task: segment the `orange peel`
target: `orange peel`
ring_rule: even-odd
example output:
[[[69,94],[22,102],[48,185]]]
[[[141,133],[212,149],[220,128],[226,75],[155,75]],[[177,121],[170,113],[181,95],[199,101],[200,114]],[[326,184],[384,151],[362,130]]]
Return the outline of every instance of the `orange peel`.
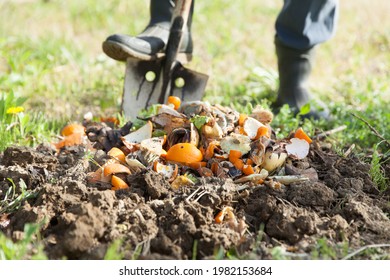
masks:
[[[114,147],[109,151],[108,150],[107,155],[117,160],[122,163],[126,163],[125,157],[126,159],[126,157],[123,151],[116,147]]]
[[[83,143],[84,135],[83,133],[74,133],[64,137],[64,139],[53,145],[58,149],[58,150],[66,146],[73,146],[80,145]]]
[[[112,163],[105,166],[104,165],[104,169],[103,173],[105,177],[109,176],[113,174],[123,173],[127,174],[131,174],[130,169],[127,167],[121,164],[117,163]]]
[[[215,150],[218,146],[219,145],[218,142],[214,141],[210,143],[205,151],[204,156],[205,159],[208,160],[214,157]]]
[[[169,96],[167,100],[167,103],[168,105],[171,104],[173,105],[175,110],[178,110],[181,104],[181,99],[179,97],[175,96]]]
[[[129,188],[129,185],[123,180],[119,177],[114,175],[111,178],[111,182],[112,186],[111,190],[117,190]]]
[[[302,128],[301,126],[300,128],[298,128],[295,132],[294,137],[299,139],[304,140],[310,144],[312,143],[312,139],[306,134]]]
[[[65,126],[61,131],[61,135],[64,136],[68,136],[76,133],[84,135],[85,133],[85,128],[83,125],[75,123],[73,123]]]
[[[207,163],[205,162],[191,162],[193,163],[188,163],[188,166],[193,169],[198,169],[204,167],[206,167]]]
[[[242,172],[246,175],[250,175],[255,173],[255,172],[252,166],[250,165],[244,165],[242,169]]]
[[[242,152],[238,150],[233,150],[233,149],[229,151],[229,161],[234,164],[236,161],[242,157]]]
[[[267,126],[262,126],[258,128],[256,137],[253,139],[256,140],[260,138],[260,137],[264,136],[269,138],[270,134],[269,136],[269,130]]]
[[[240,114],[239,117],[238,122],[239,126],[243,126],[243,125],[245,121],[248,117],[248,115],[244,114]]]
[[[243,170],[244,164],[243,160],[242,159],[238,159],[232,164],[239,170]]]
[[[185,164],[189,164],[202,161],[203,157],[203,155],[201,151],[194,145],[190,143],[179,143],[174,145],[167,151],[166,158],[168,161],[172,161],[181,163]]]
[[[225,206],[215,217],[215,222],[219,224],[221,224],[223,221],[226,215],[231,216],[229,217],[234,217],[233,210],[234,209],[230,206]]]

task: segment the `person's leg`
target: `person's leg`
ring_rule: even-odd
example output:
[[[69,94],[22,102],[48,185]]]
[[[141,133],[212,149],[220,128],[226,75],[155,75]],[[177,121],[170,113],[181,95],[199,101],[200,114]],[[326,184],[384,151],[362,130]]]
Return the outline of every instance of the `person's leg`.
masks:
[[[286,103],[297,112],[304,105],[312,99],[310,94],[306,86],[306,82],[310,74],[312,66],[315,46],[329,39],[334,33],[338,15],[338,0],[285,0],[284,5],[276,21],[276,29],[275,44],[278,61],[278,65],[280,85],[278,92],[278,97],[275,106],[279,107]],[[329,113],[325,105],[318,101],[316,102],[323,110],[313,110],[305,117],[322,118],[329,118]]]
[[[172,15],[175,4],[175,0],[150,0],[150,22],[142,33],[136,36],[132,36],[120,34],[115,34],[108,37],[103,43],[103,51],[110,57],[116,60],[125,61],[129,57],[134,57],[143,60],[153,60],[157,58],[157,54],[163,52],[168,39]],[[191,57],[193,47],[191,33],[192,16],[194,5],[194,0],[193,0],[191,10],[187,24],[187,29],[183,35],[182,43],[180,53]]]

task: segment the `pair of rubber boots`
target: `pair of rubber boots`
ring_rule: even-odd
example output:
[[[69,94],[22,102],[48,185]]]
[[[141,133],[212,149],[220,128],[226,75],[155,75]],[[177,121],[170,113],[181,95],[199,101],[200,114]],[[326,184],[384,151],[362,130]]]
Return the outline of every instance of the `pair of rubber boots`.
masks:
[[[316,107],[311,106],[310,112],[302,117],[317,119],[330,119],[326,105],[317,100],[313,100],[306,86],[306,82],[310,74],[314,53],[314,47],[307,50],[299,50],[287,47],[275,36],[276,53],[278,60],[279,81],[280,83],[276,102],[273,104],[276,111],[285,104],[288,104],[295,113],[299,113],[301,107],[310,102],[316,104]],[[154,60],[163,55],[168,40],[172,15],[175,4],[173,0],[151,0],[150,5],[150,14],[151,18],[149,23],[143,32],[137,36],[131,36],[119,34],[115,34],[108,37],[103,43],[103,51],[110,57],[119,61],[125,61],[129,57],[134,57],[143,60]],[[186,28],[183,34],[181,49],[179,50],[178,59],[184,62],[191,60],[193,48],[191,33],[192,16],[194,7],[194,1],[193,1]]]

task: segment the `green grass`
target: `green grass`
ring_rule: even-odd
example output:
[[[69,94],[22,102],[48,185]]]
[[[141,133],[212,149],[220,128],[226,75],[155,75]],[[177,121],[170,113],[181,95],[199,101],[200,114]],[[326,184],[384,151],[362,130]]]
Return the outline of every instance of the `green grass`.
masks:
[[[39,239],[39,230],[42,225],[40,224],[26,224],[23,231],[21,240],[14,242],[10,239],[5,236],[1,231],[0,234],[0,260],[24,260],[28,259],[37,260],[47,260],[47,257],[43,251],[43,245]]]
[[[20,180],[18,188],[17,187],[15,183],[10,179],[7,180],[9,180],[11,185],[5,193],[4,196],[0,201],[0,215],[4,214],[8,214],[13,212],[19,209],[22,204],[23,203],[27,200],[32,198],[36,196],[36,193],[32,191],[27,190],[27,186],[23,180]]]
[[[378,186],[379,190],[384,191],[389,187],[390,183],[390,182],[389,178],[387,178],[381,165],[387,163],[390,159],[389,154],[390,156],[390,152],[388,152],[387,157],[388,158],[382,161],[382,157],[380,156],[378,152],[379,143],[378,145],[376,145],[373,153],[370,167],[370,175],[374,183]]]
[[[24,103],[26,99],[22,97],[16,97],[12,90],[7,93],[0,93],[0,151],[13,144],[26,145],[33,146],[49,140],[51,136],[55,135],[56,129],[59,125],[59,121],[47,119],[43,112],[26,112],[25,110]]]

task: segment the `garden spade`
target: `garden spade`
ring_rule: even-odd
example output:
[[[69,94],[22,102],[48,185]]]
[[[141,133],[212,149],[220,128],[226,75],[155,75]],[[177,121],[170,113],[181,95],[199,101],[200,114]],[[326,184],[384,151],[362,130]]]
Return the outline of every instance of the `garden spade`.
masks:
[[[153,61],[144,61],[134,58],[127,58],[122,105],[122,110],[125,116],[130,119],[136,118],[140,110],[145,109],[153,104],[166,102],[168,96],[173,95],[179,97],[183,102],[200,100],[203,96],[207,81],[209,76],[186,68],[178,61],[178,51],[180,47],[183,31],[186,25],[191,5],[192,0],[177,0],[171,22],[170,34],[168,40],[165,52],[162,56]]]

